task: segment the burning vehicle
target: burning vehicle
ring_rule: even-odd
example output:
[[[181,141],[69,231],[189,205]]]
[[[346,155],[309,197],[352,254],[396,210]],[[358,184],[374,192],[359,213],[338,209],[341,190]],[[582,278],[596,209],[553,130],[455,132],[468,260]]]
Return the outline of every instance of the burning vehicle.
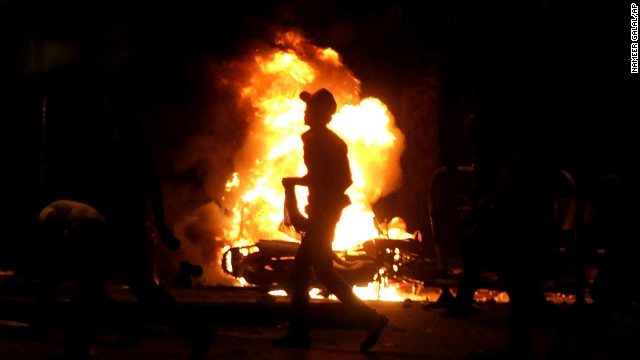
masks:
[[[223,256],[223,270],[234,277],[242,284],[269,287],[276,289],[286,289],[289,279],[289,272],[296,252],[299,246],[297,242],[282,240],[267,240],[263,239],[252,245],[228,248]],[[373,281],[378,271],[377,259],[362,249],[355,249],[348,251],[336,252],[336,258],[334,264],[336,271],[350,284],[354,286],[366,286]],[[319,286],[318,281],[312,281],[314,288]]]
[[[366,287],[373,283],[378,291],[392,283],[421,283],[424,276],[433,275],[435,270],[431,260],[425,255],[421,232],[410,234],[405,232],[403,236],[396,238],[390,238],[386,235],[365,241],[359,246],[335,252],[334,269],[349,285],[357,287]],[[229,248],[224,251],[221,264],[224,272],[234,277],[243,285],[265,287],[286,290],[289,280],[289,272],[299,245],[297,241],[261,239],[254,244]],[[401,218],[395,218],[390,222],[391,226],[403,224]],[[397,236],[403,229],[391,228],[391,233]],[[312,281],[312,287],[321,288],[317,281]]]
[[[294,234],[288,234],[277,227],[283,216],[284,192],[281,181],[284,177],[302,176],[306,171],[302,156],[302,142],[299,137],[307,128],[303,121],[305,105],[297,96],[304,90],[313,90],[324,87],[331,90],[339,107],[329,125],[347,144],[353,183],[347,192],[352,204],[345,208],[336,229],[333,247],[336,254],[336,269],[346,281],[359,286],[386,279],[404,271],[403,267],[387,260],[399,261],[412,252],[408,251],[397,254],[397,249],[407,249],[421,241],[415,237],[397,238],[388,234],[381,235],[375,224],[372,203],[400,188],[402,176],[400,161],[405,145],[404,135],[396,125],[393,115],[381,100],[371,97],[361,98],[360,81],[342,62],[341,56],[334,49],[318,47],[296,31],[283,31],[275,34],[274,46],[255,49],[244,58],[221,65],[218,85],[225,94],[235,94],[238,111],[243,113],[247,136],[233,161],[235,170],[227,179],[224,193],[216,196],[216,204],[226,215],[221,235],[216,239],[218,252],[216,259],[221,259],[222,270],[243,285],[272,286],[284,288],[288,280],[286,275],[299,245]],[[307,196],[306,188],[296,187],[298,208],[305,209]]]

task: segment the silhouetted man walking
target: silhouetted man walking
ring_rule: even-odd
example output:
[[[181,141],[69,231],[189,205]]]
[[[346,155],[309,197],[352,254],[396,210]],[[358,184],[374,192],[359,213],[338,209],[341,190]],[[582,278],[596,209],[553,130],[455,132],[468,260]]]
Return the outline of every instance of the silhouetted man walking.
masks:
[[[318,280],[345,305],[355,314],[362,319],[367,331],[366,337],[359,347],[362,352],[366,351],[375,345],[380,334],[389,322],[386,316],[378,314],[354,294],[350,286],[346,283],[334,272],[333,263],[335,256],[332,247],[336,227],[344,208],[351,203],[345,192],[352,182],[347,145],[341,138],[327,127],[337,109],[337,105],[333,96],[328,90],[323,88],[312,94],[305,91],[300,94],[300,98],[307,103],[304,120],[306,125],[311,128],[302,135],[304,150],[304,161],[307,168],[307,175],[299,178],[284,178],[282,182],[286,193],[290,195],[296,185],[309,187],[308,204],[306,209],[307,217],[297,215],[292,217],[292,222],[297,231],[302,233],[301,245],[298,250],[291,270],[291,293],[292,315],[289,334],[273,341],[274,345],[284,347],[309,348],[311,342],[309,331],[309,302],[310,270],[313,269]],[[290,215],[299,213],[289,196],[285,201]]]

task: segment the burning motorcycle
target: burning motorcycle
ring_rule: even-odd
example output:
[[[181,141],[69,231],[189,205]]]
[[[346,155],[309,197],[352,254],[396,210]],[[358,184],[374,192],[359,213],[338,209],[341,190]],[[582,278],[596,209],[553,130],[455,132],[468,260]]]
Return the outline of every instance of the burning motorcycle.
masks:
[[[334,269],[351,286],[364,287],[375,282],[377,287],[385,287],[392,282],[413,283],[417,284],[434,275],[436,270],[432,261],[425,253],[424,246],[420,231],[397,238],[389,237],[389,234],[397,236],[397,225],[402,226],[403,222],[401,218],[395,218],[386,225],[387,230],[381,237],[364,241],[361,245],[342,251],[335,251]],[[286,290],[289,282],[289,272],[299,245],[297,241],[262,239],[254,244],[246,246],[230,247],[223,252],[221,263],[223,271],[232,276],[243,286],[258,286]],[[312,286],[322,288],[318,281],[312,278]]]

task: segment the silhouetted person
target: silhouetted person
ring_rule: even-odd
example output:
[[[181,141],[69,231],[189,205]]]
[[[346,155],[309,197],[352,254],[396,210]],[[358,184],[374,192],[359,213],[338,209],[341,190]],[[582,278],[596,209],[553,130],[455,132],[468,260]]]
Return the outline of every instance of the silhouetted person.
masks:
[[[603,205],[601,221],[605,236],[605,252],[602,260],[599,264],[591,295],[593,302],[593,309],[586,325],[579,329],[572,329],[570,340],[582,333],[578,350],[584,359],[627,358],[633,353],[637,354],[637,342],[624,340],[637,339],[637,334],[630,338],[629,333],[638,315],[638,303],[640,299],[640,286],[638,282],[640,271],[637,260],[638,252],[634,237],[636,222],[640,216],[637,205],[639,200],[638,176],[634,170],[626,170],[620,174],[609,194],[608,203]]]
[[[105,306],[113,304],[113,300],[106,292],[106,282],[110,275],[107,259],[108,245],[108,231],[104,216],[95,208],[85,203],[66,199],[61,199],[52,202],[43,208],[39,214],[40,234],[40,249],[43,253],[38,291],[36,295],[34,320],[29,324],[33,335],[44,336],[49,327],[55,310],[56,297],[60,295],[59,287],[63,281],[75,282],[71,292],[71,299],[64,316],[64,357],[72,359],[88,359],[90,355],[90,345],[99,322],[98,314],[103,313],[108,310]]]
[[[304,177],[294,178],[283,178],[282,183],[289,196],[296,185],[308,187],[309,192],[306,218],[297,215],[298,211],[293,208],[291,197],[286,200],[290,215],[294,215],[293,224],[302,235],[301,244],[296,254],[291,271],[291,294],[292,317],[288,334],[273,341],[274,346],[308,348],[311,342],[309,331],[310,277],[312,268],[317,279],[328,291],[334,295],[366,324],[366,336],[359,349],[364,352],[374,346],[389,320],[386,316],[378,314],[354,294],[351,287],[334,272],[333,263],[335,256],[332,246],[336,227],[344,208],[350,204],[350,199],[345,193],[352,182],[347,145],[341,138],[327,127],[337,109],[337,105],[333,96],[328,90],[323,88],[312,94],[305,91],[300,94],[300,98],[307,103],[304,120],[309,129],[302,136],[304,157],[307,173]]]
[[[473,307],[475,293],[479,286],[482,273],[487,267],[489,253],[496,250],[488,248],[490,238],[494,236],[491,232],[497,230],[493,228],[500,226],[499,222],[494,220],[497,215],[489,211],[497,205],[499,192],[505,192],[507,176],[508,157],[511,156],[509,142],[513,136],[508,127],[480,112],[468,117],[465,130],[473,150],[472,164],[473,174],[473,182],[469,205],[470,211],[463,217],[464,228],[469,230],[466,236],[462,236],[463,244],[463,275],[455,298],[443,316],[454,318],[463,318],[478,310]]]
[[[195,319],[187,319],[176,299],[163,287],[156,282],[153,270],[149,260],[144,241],[149,205],[152,211],[152,222],[157,230],[163,245],[172,250],[177,250],[181,244],[165,223],[163,198],[159,178],[155,169],[148,139],[137,119],[131,116],[125,115],[118,117],[118,128],[114,137],[107,186],[106,207],[105,216],[111,230],[112,254],[116,272],[129,287],[130,291],[139,301],[146,315],[165,320],[176,329],[177,334],[189,342],[192,352],[191,359],[203,359],[213,341],[213,335],[205,324]]]
[[[553,214],[554,184],[558,172],[548,157],[548,151],[536,124],[518,123],[527,119],[509,119],[502,113],[480,113],[472,125],[472,140],[476,148],[475,168],[476,174],[475,187],[472,196],[473,215],[467,220],[474,222],[465,244],[465,259],[463,280],[456,298],[457,311],[469,311],[474,293],[478,286],[481,270],[485,268],[495,272],[509,297],[509,345],[505,357],[511,359],[526,359],[532,356],[530,345],[530,333],[532,325],[540,325],[548,314],[549,307],[542,286],[546,272],[544,266],[550,258],[555,231]]]

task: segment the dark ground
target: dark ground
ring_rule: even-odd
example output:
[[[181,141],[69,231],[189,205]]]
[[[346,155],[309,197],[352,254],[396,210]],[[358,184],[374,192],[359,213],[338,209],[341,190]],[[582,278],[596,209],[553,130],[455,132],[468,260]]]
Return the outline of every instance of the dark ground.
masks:
[[[189,312],[207,320],[218,337],[207,358],[213,359],[407,359],[457,360],[472,359],[505,346],[507,342],[506,334],[508,303],[490,301],[477,304],[480,311],[467,319],[449,319],[439,316],[444,310],[428,300],[437,298],[437,289],[424,289],[424,301],[410,300],[399,302],[369,301],[371,306],[390,318],[390,323],[381,336],[377,345],[367,354],[359,353],[358,347],[365,334],[356,328],[349,315],[341,310],[339,303],[329,300],[314,300],[312,305],[314,320],[311,350],[273,348],[269,340],[286,333],[287,297],[271,297],[256,288],[220,288],[172,289],[173,293]],[[535,330],[533,340],[537,359],[552,359],[552,350],[559,344],[560,334],[565,334],[568,352],[557,358],[568,359],[588,359],[577,352],[584,347],[592,354],[591,359],[637,359],[640,354],[637,348],[637,314],[618,314],[596,343],[584,343],[591,325],[591,304],[582,308],[554,294],[553,299],[559,311],[555,318],[557,326],[553,326],[546,332]],[[6,285],[0,300],[0,359],[37,360],[62,351],[62,335],[61,326],[66,304],[62,296],[56,312],[57,320],[48,340],[34,340],[28,336],[26,326],[32,299],[29,294],[6,290]],[[189,347],[160,322],[152,325],[136,345],[115,347],[116,332],[106,329],[97,337],[99,341],[94,347],[94,359],[187,359]],[[117,301],[116,314],[127,317],[139,309],[126,289],[115,285],[108,290]]]

